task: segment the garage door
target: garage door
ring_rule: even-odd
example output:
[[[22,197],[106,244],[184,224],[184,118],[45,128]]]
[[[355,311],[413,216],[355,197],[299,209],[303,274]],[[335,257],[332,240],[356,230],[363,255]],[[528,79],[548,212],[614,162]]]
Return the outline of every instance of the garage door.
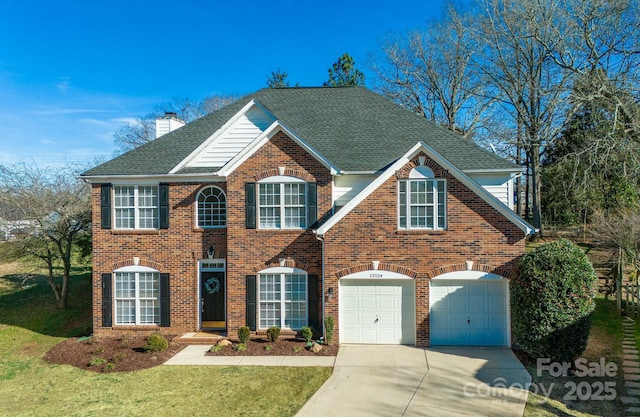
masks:
[[[342,278],[340,282],[340,315],[341,343],[386,344],[415,344],[415,292],[413,280],[378,280],[346,279]]]
[[[443,280],[433,279],[430,286],[430,317],[431,345],[496,346],[509,346],[508,317],[508,289],[506,279],[484,280]]]

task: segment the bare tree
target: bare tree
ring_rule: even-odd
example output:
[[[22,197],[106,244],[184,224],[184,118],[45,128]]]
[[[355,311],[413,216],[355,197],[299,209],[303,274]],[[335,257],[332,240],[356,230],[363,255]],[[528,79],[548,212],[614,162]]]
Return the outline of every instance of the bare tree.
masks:
[[[182,120],[187,123],[213,112],[236,100],[239,97],[232,95],[213,95],[196,101],[186,98],[174,97],[159,105],[155,106],[154,111],[145,116],[136,118],[133,122],[128,122],[114,132],[114,140],[118,148],[115,154],[120,154],[135,148],[151,141],[155,139],[155,121],[157,117],[161,116],[166,112],[173,112]]]
[[[558,66],[571,73],[574,81],[581,83],[572,90],[573,113],[579,111],[582,107],[595,100],[600,101],[603,105],[615,109],[616,117],[616,129],[622,127],[626,135],[640,142],[640,107],[638,103],[640,96],[640,3],[636,0],[564,0],[556,16],[548,16],[553,19],[552,26],[555,31],[554,36],[547,39],[536,39],[542,44]]]
[[[403,37],[387,38],[382,52],[383,56],[372,67],[378,78],[376,86],[381,93],[428,119],[444,126],[467,137],[473,137],[478,127],[482,125],[492,100],[487,98],[486,85],[482,82],[476,69],[472,64],[472,58],[476,49],[476,43],[471,30],[473,16],[460,14],[453,6],[449,6],[444,21],[432,22],[427,31],[415,31]]]
[[[562,128],[566,116],[569,76],[550,57],[542,42],[551,42],[555,32],[552,16],[558,13],[559,4],[553,1],[526,0],[516,3],[499,0],[480,0],[476,32],[480,46],[475,63],[487,81],[494,89],[495,97],[505,113],[510,116],[514,143],[518,154],[523,152],[530,179],[531,212],[533,225],[542,231],[540,202],[541,198],[540,165],[542,152],[545,146],[557,137]]]
[[[43,262],[48,270],[47,280],[54,294],[59,308],[64,309],[68,306],[69,282],[74,250],[81,245],[85,253],[90,251],[90,238],[91,216],[89,187],[77,177],[77,172],[70,168],[44,169],[25,164],[20,164],[8,167],[0,166],[0,199],[2,206],[10,208],[27,225],[14,232],[16,239],[8,243],[11,253],[17,257],[29,257]],[[62,278],[55,277],[55,267],[62,265]]]

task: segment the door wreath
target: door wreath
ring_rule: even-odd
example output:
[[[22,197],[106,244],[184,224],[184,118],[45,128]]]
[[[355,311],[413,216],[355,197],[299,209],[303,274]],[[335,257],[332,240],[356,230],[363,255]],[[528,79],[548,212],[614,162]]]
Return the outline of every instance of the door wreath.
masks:
[[[204,282],[205,288],[209,294],[214,294],[220,290],[221,286],[220,282],[217,277],[213,277]]]

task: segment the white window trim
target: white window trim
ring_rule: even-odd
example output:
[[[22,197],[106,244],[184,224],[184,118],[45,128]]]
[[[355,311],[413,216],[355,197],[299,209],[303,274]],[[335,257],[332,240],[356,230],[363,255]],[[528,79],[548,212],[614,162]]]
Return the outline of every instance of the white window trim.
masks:
[[[305,230],[308,226],[307,209],[308,211],[308,191],[307,182],[298,178],[286,176],[272,176],[257,182],[256,199],[256,221],[258,229],[271,230]],[[269,227],[261,225],[261,208],[263,208],[260,203],[260,184],[279,184],[280,188],[280,202],[279,206],[280,214],[280,227]],[[304,184],[304,191],[305,203],[303,207],[304,213],[304,225],[301,227],[287,227],[285,217],[286,207],[295,207],[293,206],[285,206],[285,194],[284,189],[286,184]],[[276,207],[274,206],[265,206],[268,207]]]
[[[202,229],[222,229],[227,227],[227,215],[228,211],[226,194],[223,189],[219,187],[214,185],[209,185],[211,186],[206,186],[201,189],[196,196],[195,201],[195,227]],[[205,190],[210,188],[215,188],[221,191],[224,197],[225,215],[224,222],[225,224],[221,226],[201,226],[199,223],[199,198],[201,193]]]
[[[112,191],[112,210],[113,228],[116,230],[159,230],[160,216],[160,195],[159,184],[156,183],[152,184],[147,184],[141,183],[139,184],[113,184]],[[134,204],[133,208],[134,212],[134,228],[124,227],[117,227],[117,217],[116,213],[118,208],[115,203],[116,187],[134,187]],[[158,203],[156,206],[157,219],[158,227],[144,228],[140,227],[140,220],[139,209],[144,207],[141,207],[138,202],[138,193],[139,187],[155,187],[156,191],[156,196]],[[150,208],[146,206],[143,208]]]
[[[113,294],[114,320],[115,326],[158,326],[160,321],[160,312],[158,315],[158,323],[142,323],[140,320],[140,303],[141,299],[139,293],[140,289],[139,278],[140,273],[152,273],[157,275],[158,287],[160,290],[160,272],[157,270],[152,268],[141,266],[129,266],[115,269],[112,274],[113,283],[112,288]],[[117,301],[120,299],[116,297],[116,273],[133,273],[135,276],[135,294],[134,298],[135,312],[135,323],[124,323],[118,322],[120,318],[118,314]],[[160,291],[158,291],[157,301],[160,309]],[[150,298],[143,298],[146,300]]]
[[[438,231],[447,230],[448,226],[447,203],[447,183],[446,179],[438,178],[429,178],[420,176],[418,177],[412,177],[398,181],[397,190],[397,205],[398,207],[397,222],[399,230],[431,230]],[[416,182],[419,181],[433,181],[433,194],[434,202],[428,205],[433,207],[433,227],[420,227],[411,225],[411,218],[410,187],[411,182]],[[439,211],[439,207],[438,183],[442,183],[444,187],[443,193],[444,197],[443,207],[444,215],[444,227],[439,227],[438,223]],[[405,196],[406,200],[405,205],[406,213],[405,211],[406,226],[402,227],[400,225],[401,209],[402,204],[400,196],[400,183],[405,183]]]
[[[266,300],[264,302],[280,302],[280,324],[278,327],[289,330],[300,330],[285,327],[286,320],[285,311],[286,300],[285,299],[285,276],[290,275],[304,275],[306,292],[304,303],[305,303],[305,318],[306,324],[300,327],[308,326],[308,302],[309,287],[308,272],[296,268],[276,267],[260,271],[257,275],[257,292],[257,328],[261,330],[269,329],[266,327],[261,327],[261,310],[260,305],[263,302],[260,297],[260,281],[263,275],[279,275],[280,279],[280,301]]]

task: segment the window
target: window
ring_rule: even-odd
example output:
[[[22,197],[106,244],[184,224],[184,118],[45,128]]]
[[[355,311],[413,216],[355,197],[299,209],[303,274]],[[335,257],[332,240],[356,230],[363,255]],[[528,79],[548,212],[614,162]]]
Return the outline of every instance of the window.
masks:
[[[226,198],[224,192],[219,188],[211,186],[203,189],[198,195],[197,200],[197,209],[198,227],[207,228],[222,227],[226,227]]]
[[[305,182],[298,182],[294,183],[259,183],[259,222],[260,228],[282,229],[299,228],[306,228],[307,222],[306,216],[307,202],[307,187]]]
[[[115,272],[115,307],[116,311],[115,318],[116,324],[123,325],[160,324],[160,279],[158,272]]]
[[[289,329],[298,330],[307,325],[307,276],[303,273],[278,273],[276,274],[263,274],[259,275],[259,327],[263,329],[273,326]]]
[[[399,229],[420,229],[441,230],[446,229],[446,181],[443,179],[435,179],[432,171],[425,167],[418,167],[411,172],[409,180],[399,181]]]
[[[115,229],[157,229],[159,224],[159,209],[158,186],[114,186]]]

